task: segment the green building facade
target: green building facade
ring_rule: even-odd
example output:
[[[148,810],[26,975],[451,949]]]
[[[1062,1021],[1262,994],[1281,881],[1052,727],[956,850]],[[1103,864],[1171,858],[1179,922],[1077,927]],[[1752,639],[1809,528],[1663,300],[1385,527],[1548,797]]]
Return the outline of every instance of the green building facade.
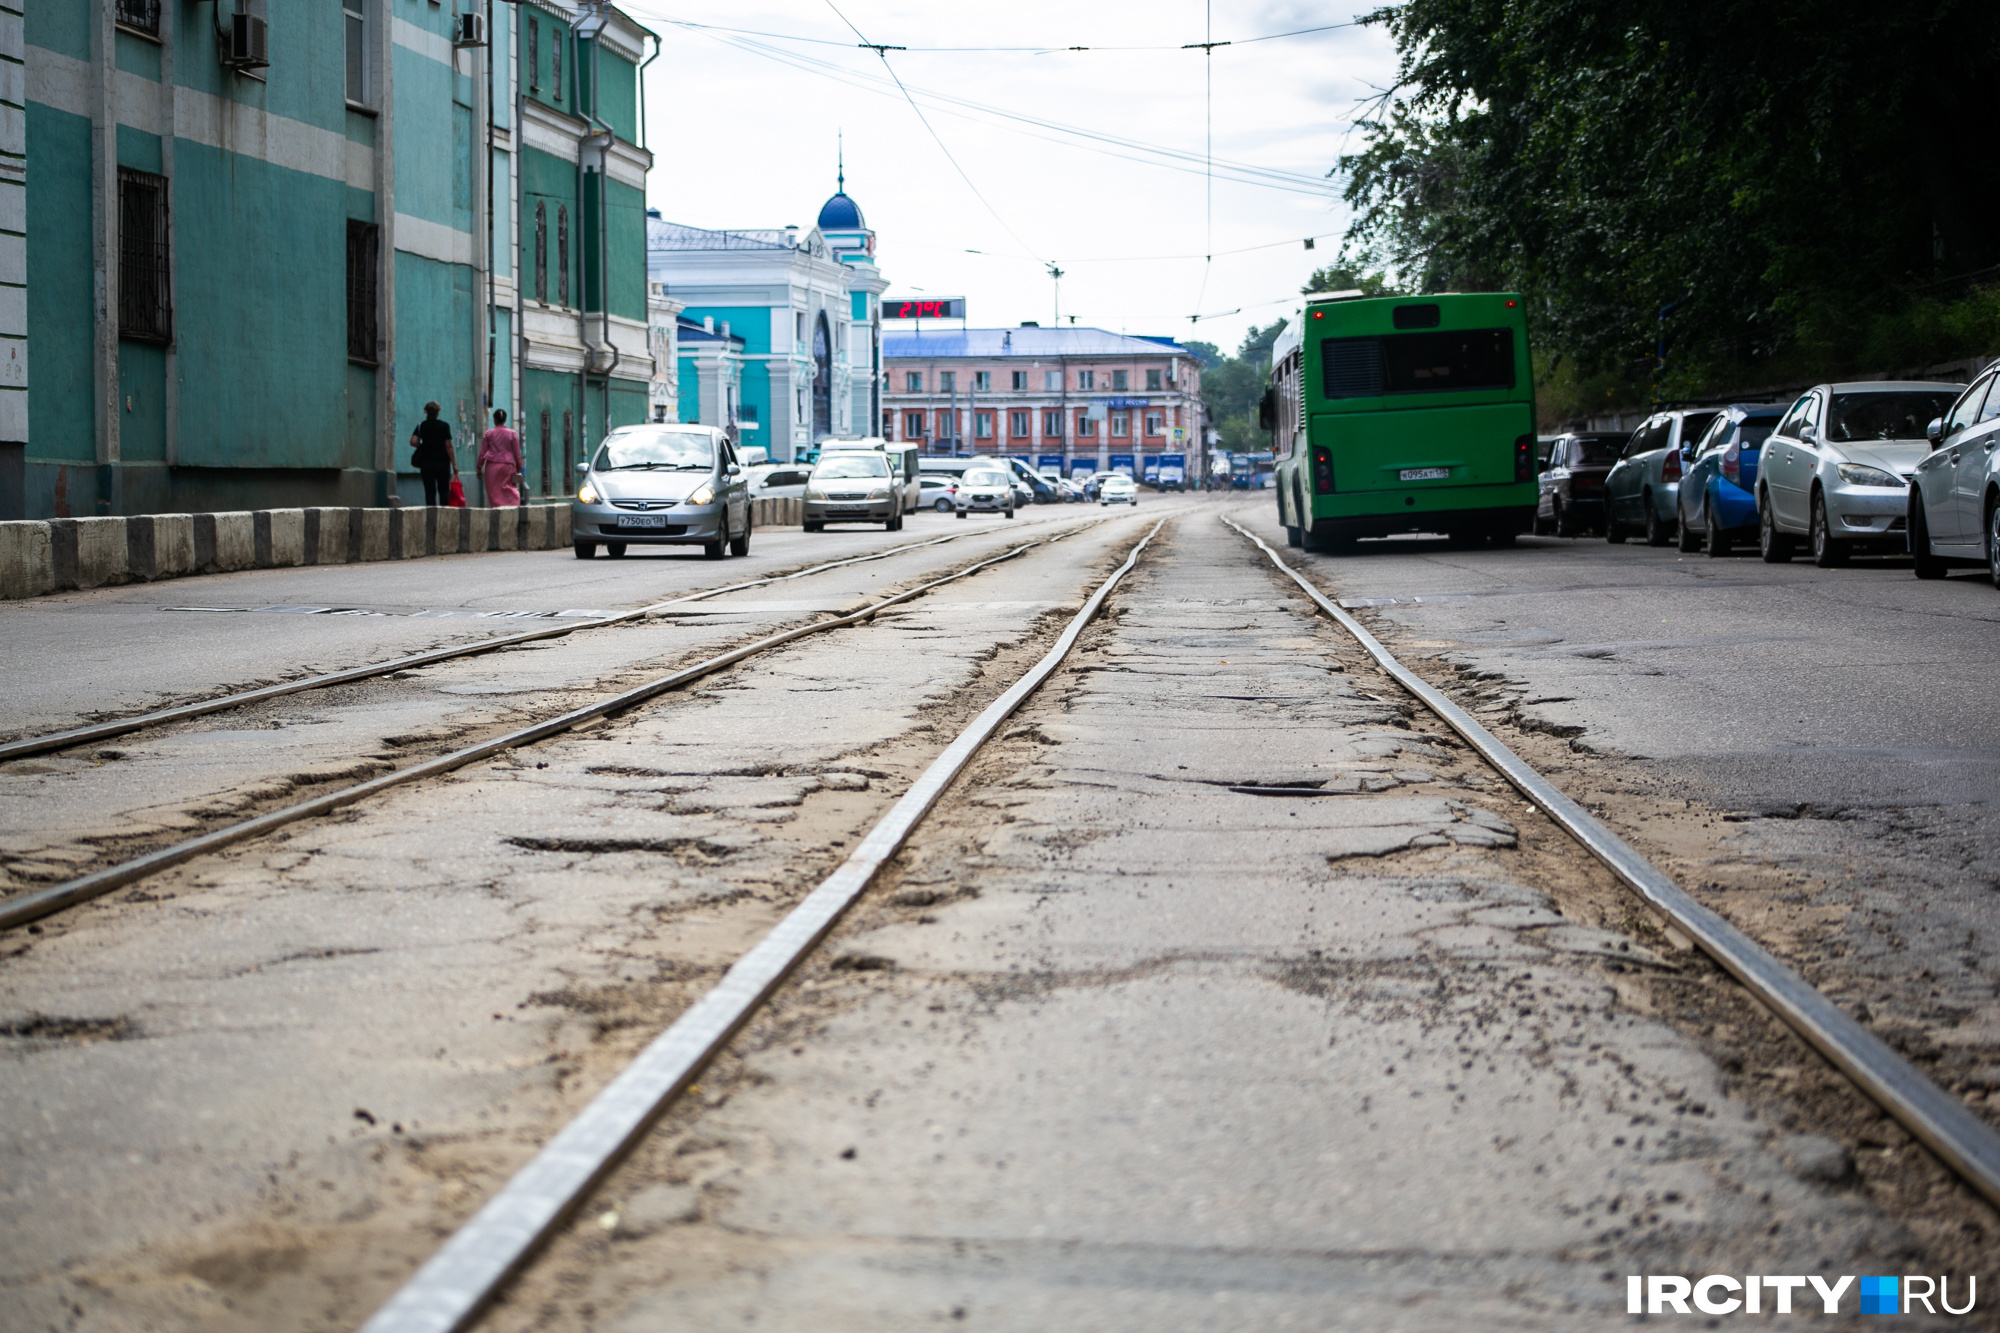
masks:
[[[24,64],[21,144],[0,141],[0,518],[422,502],[406,440],[430,400],[452,426],[470,501],[480,503],[472,446],[492,407],[507,409],[524,436],[530,495],[566,493],[567,465],[614,424],[643,419],[649,375],[641,133],[639,74],[653,36],[610,5],[523,0],[473,9],[469,0],[341,0],[269,6],[258,0],[36,0],[19,10],[0,0],[0,59]]]

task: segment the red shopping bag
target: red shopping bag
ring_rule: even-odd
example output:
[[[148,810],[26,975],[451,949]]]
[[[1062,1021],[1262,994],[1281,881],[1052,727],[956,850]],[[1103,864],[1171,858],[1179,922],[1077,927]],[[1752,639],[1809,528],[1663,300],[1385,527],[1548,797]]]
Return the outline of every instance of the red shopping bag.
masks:
[[[455,475],[450,482],[447,503],[447,507],[461,508],[466,507],[466,503],[463,486],[459,478]]]

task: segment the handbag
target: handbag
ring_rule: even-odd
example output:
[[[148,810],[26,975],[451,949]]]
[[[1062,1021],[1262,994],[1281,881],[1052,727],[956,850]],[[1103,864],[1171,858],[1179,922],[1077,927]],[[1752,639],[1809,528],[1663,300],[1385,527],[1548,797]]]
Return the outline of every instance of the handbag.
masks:
[[[453,476],[449,485],[447,507],[460,508],[467,507],[462,484],[458,476]]]

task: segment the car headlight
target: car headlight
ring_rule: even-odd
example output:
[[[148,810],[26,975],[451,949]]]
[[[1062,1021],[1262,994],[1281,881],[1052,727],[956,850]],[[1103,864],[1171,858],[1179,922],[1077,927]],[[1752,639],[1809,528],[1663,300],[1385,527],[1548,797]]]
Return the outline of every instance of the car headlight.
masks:
[[[599,503],[600,497],[598,492],[592,484],[586,481],[580,488],[577,494],[578,499],[581,503],[592,505]]]
[[[816,486],[807,486],[803,493],[805,500],[822,501],[826,498],[824,489]]]
[[[1844,463],[1837,466],[1837,471],[1842,480],[1852,485],[1899,488],[1904,484],[1900,478],[1882,469],[1850,463]]]
[[[714,501],[715,496],[713,484],[705,484],[687,497],[682,503],[695,506],[706,505]]]
[[[868,499],[872,501],[884,500],[890,498],[891,492],[890,488],[884,486],[875,488],[869,492]]]

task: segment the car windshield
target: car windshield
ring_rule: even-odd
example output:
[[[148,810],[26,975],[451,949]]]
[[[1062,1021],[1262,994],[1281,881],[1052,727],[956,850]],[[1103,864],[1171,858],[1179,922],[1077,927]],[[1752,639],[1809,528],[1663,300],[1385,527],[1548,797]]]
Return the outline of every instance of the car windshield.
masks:
[[[1744,418],[1736,428],[1734,439],[1738,449],[1756,449],[1774,430],[1780,419],[1777,415]]]
[[[963,483],[969,486],[1006,487],[1009,483],[1006,475],[998,470],[983,469],[967,471],[963,477]]]
[[[1927,422],[1945,415],[1961,390],[1942,388],[1934,391],[1928,390],[1834,394],[1832,400],[1827,436],[1833,442],[1925,440]]]
[[[1625,442],[1625,436],[1589,436],[1574,438],[1571,456],[1571,466],[1609,466],[1617,461]]]
[[[816,480],[841,479],[879,478],[889,476],[886,460],[879,456],[867,455],[850,455],[848,456],[823,457],[814,470],[813,476]]]
[[[1122,475],[1116,475],[1105,478],[1102,484],[1115,487],[1135,485],[1131,479]]]
[[[594,465],[598,471],[626,469],[683,469],[708,470],[715,465],[714,439],[708,432],[666,429],[635,429],[615,433],[604,440]]]

